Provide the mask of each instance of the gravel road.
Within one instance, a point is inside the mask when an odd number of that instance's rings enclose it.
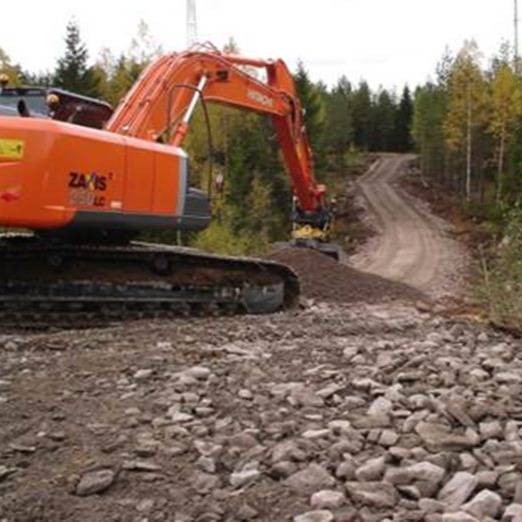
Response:
[[[417,308],[418,290],[315,258],[303,251],[279,254],[303,273],[305,294],[301,308],[269,316],[182,319],[115,324],[104,329],[16,334],[0,332],[0,522],[166,522],[259,521],[282,522],[344,522],[417,521],[440,522],[522,521],[522,341],[476,324],[431,315]],[[361,258],[377,272],[394,265],[394,276],[429,291],[438,285],[446,291],[453,285],[439,268],[445,255],[451,268],[461,263],[459,248],[442,253],[446,239],[443,226],[417,233],[414,222],[424,229],[432,219],[417,201],[409,212],[412,201],[400,195],[401,212],[396,220],[386,198],[396,199],[394,187],[378,189],[382,231],[393,230],[401,254],[392,255],[393,244],[381,237],[380,255],[389,261],[380,263],[368,248]],[[397,172],[406,159],[386,158],[384,173]],[[416,245],[407,246],[408,235],[414,235],[430,254],[416,253]],[[362,184],[369,199],[374,198],[371,173]],[[405,235],[398,224],[407,222],[410,229]]]
[[[395,183],[406,170],[413,157],[408,155],[391,155],[381,157],[357,183],[367,218],[378,233],[349,261],[355,268],[415,287],[435,297],[440,297],[446,294],[454,295],[460,282],[460,276],[465,272],[468,261],[465,249],[458,242],[451,238],[448,224],[431,214],[424,204],[406,193]]]

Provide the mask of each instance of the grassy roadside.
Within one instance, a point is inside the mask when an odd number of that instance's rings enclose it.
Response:
[[[522,209],[516,208],[504,214],[502,221],[502,233],[495,249],[494,255],[482,256],[482,278],[477,287],[480,298],[486,308],[488,318],[495,325],[522,333]]]
[[[445,189],[423,179],[414,167],[402,181],[401,186],[413,195],[427,202],[433,212],[451,223],[456,238],[468,247],[475,262],[471,267],[467,282],[469,301],[468,306],[473,309],[473,313],[494,326],[518,334],[522,334],[522,208],[508,210],[498,209],[485,205],[465,205]]]

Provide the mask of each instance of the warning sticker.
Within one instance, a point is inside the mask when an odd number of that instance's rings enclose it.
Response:
[[[0,158],[17,159],[22,159],[24,155],[25,143],[23,140],[9,139],[0,139]]]

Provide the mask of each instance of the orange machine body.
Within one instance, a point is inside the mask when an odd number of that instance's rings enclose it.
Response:
[[[171,227],[196,229],[206,227],[206,221],[198,223],[198,216],[190,217],[185,208],[187,192],[187,156],[180,148],[123,136],[115,133],[87,128],[51,120],[2,117],[0,121],[0,223],[5,226],[22,227],[33,229],[55,229],[74,225],[85,227],[129,228],[133,229],[162,227]]]
[[[103,131],[56,121],[28,118],[0,117],[0,226],[21,227],[39,230],[78,227],[97,229],[127,229],[133,231],[155,228],[174,228],[184,230],[200,230],[209,224],[211,214],[209,203],[203,193],[188,186],[186,154],[180,147],[188,130],[190,115],[199,99],[233,106],[270,116],[301,212],[309,214],[321,224],[324,219],[324,186],[317,184],[314,175],[312,157],[302,118],[302,110],[291,74],[282,60],[272,61],[253,60],[224,54],[214,49],[205,49],[164,56],[151,63],[116,110]],[[252,68],[265,70],[266,82],[251,73]]]

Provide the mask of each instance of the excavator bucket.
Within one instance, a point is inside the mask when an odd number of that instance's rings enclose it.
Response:
[[[332,258],[337,261],[341,260],[340,259],[340,250],[338,246],[332,243],[324,242],[312,239],[295,239],[290,242],[291,247],[301,248],[305,248],[317,251]]]

